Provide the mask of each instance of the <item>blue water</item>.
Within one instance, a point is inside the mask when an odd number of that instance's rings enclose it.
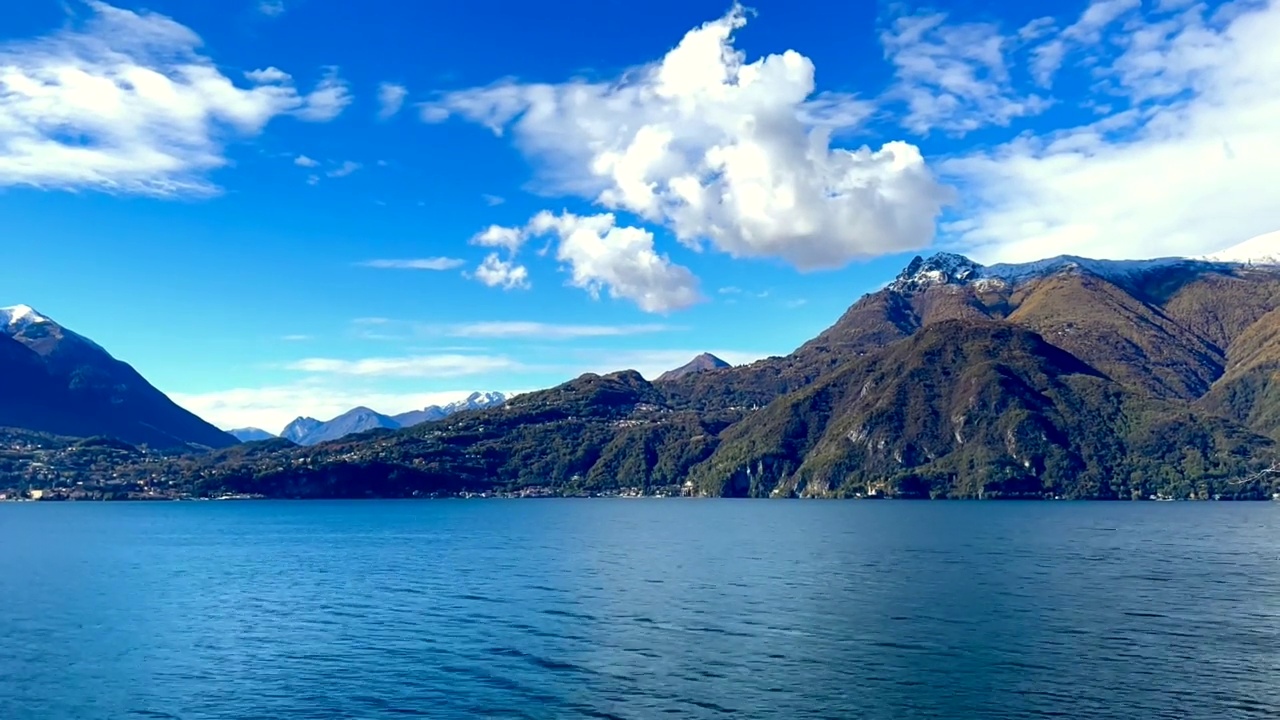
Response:
[[[613,500],[476,501],[0,505],[0,718],[11,720],[434,718],[1188,718],[1280,716],[1280,503],[1178,503],[1144,504]]]

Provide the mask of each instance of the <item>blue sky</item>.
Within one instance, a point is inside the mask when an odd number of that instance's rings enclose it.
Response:
[[[313,0],[116,3],[40,0],[9,9],[0,31],[0,225],[4,231],[0,305],[26,303],[106,346],[183,404],[223,427],[257,425],[274,431],[297,414],[329,417],[357,403],[396,413],[478,389],[521,390],[547,386],[584,372],[634,367],[651,376],[707,349],[737,363],[792,350],[919,253],[955,249],[984,261],[1019,261],[1065,253],[1117,258],[1205,254],[1280,227],[1273,189],[1280,173],[1280,7],[1260,0],[1197,4],[1176,0],[1058,0],[1042,3],[843,3],[761,0],[744,9],[724,2],[673,2],[451,3]]]

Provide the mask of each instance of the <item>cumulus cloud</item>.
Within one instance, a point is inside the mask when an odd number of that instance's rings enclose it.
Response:
[[[309,122],[330,119],[342,108],[334,101],[335,90],[346,86],[331,72],[312,93],[300,94],[289,75],[273,67],[248,73],[249,88],[238,85],[201,52],[201,39],[190,29],[162,15],[121,9],[91,0],[89,18],[44,37],[0,43],[0,186],[23,185],[63,190],[92,189],[159,196],[215,192],[206,174],[226,164],[222,146],[231,138],[257,135],[273,117],[288,113]]]
[[[466,262],[462,259],[445,257],[433,257],[429,258],[407,259],[378,259],[365,261],[359,264],[364,267],[382,269],[404,269],[438,271],[445,271],[459,268]]]
[[[517,263],[512,259],[502,260],[497,253],[489,253],[473,273],[474,278],[484,284],[491,287],[500,287],[505,290],[520,289],[527,289],[531,287],[528,276],[527,268]]]
[[[963,217],[944,226],[954,244],[985,260],[1027,260],[1060,253],[1117,258],[1204,254],[1280,227],[1280,206],[1273,191],[1280,181],[1280,42],[1280,4],[1238,0],[1210,12],[1200,4],[1169,18],[1144,18],[1107,37],[1123,50],[1116,60],[1097,69],[1115,100],[1129,103],[1098,122],[1039,137],[1022,136],[995,149],[948,161],[942,168],[963,186],[968,200]]]
[[[667,226],[681,243],[696,248],[705,244],[736,257],[774,257],[805,270],[840,267],[853,259],[924,247],[932,241],[935,220],[951,195],[934,180],[916,147],[899,141],[851,150],[832,147],[831,133],[865,117],[869,106],[850,95],[814,95],[814,64],[793,50],[750,61],[733,46],[733,33],[746,23],[746,11],[737,5],[726,16],[693,29],[664,58],[602,83],[524,84],[513,81],[448,93],[422,107],[422,119],[435,123],[453,115],[487,126],[497,134],[512,133],[519,147],[538,163],[553,190],[585,196],[606,210],[630,212],[645,221]],[[612,295],[639,298],[652,308],[686,305],[696,296],[686,270],[674,268],[651,249],[652,239],[643,229],[615,227],[606,240],[646,248],[651,279],[635,286],[637,268],[618,274],[579,252],[586,248],[577,242],[562,245],[563,258],[580,268],[595,268],[590,277],[575,273],[575,283],[588,287],[609,287]],[[643,286],[660,278],[684,286],[675,303],[648,295]]]
[[[401,110],[408,92],[405,86],[393,83],[384,82],[379,85],[378,98],[380,107],[379,112],[379,118],[385,120],[395,116]]]
[[[543,210],[535,216],[522,228],[492,226],[472,239],[473,243],[507,247],[513,254],[528,238],[553,235],[557,240],[556,258],[566,265],[570,275],[569,284],[585,290],[597,299],[603,290],[611,297],[630,301],[645,312],[665,312],[687,308],[703,300],[697,279],[692,272],[655,250],[653,233],[645,228],[617,225],[615,216],[610,213],[582,217],[565,211],[558,215]]]
[[[492,225],[471,238],[471,244],[486,247],[504,248],[513,253],[517,252],[524,243],[526,236],[522,229]]]
[[[880,35],[886,58],[895,66],[896,84],[887,97],[905,102],[908,111],[900,120],[903,127],[922,135],[936,128],[954,134],[962,134],[990,125],[1007,126],[1013,118],[1039,114],[1049,107],[1050,101],[1033,93],[1024,94],[1014,89],[1006,57],[1014,40],[1005,36],[997,25],[990,23],[947,24],[945,14],[898,16]],[[1044,31],[1044,19],[1025,26],[1020,33],[1023,37],[1032,37]]]
[[[294,159],[294,164],[300,167],[311,168],[317,167],[320,163],[316,160],[304,155],[299,155]]]

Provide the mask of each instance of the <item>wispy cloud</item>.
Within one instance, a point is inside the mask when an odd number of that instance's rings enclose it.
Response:
[[[94,189],[111,192],[165,196],[216,193],[206,174],[227,164],[223,151],[225,140],[258,135],[272,118],[288,113],[308,122],[333,119],[345,105],[346,84],[331,70],[311,93],[300,93],[289,74],[274,68],[248,73],[249,87],[222,73],[217,63],[202,53],[204,43],[194,31],[160,14],[119,9],[101,2],[89,2],[89,17],[43,37],[1,42],[0,125],[5,142],[0,143],[0,186],[22,185],[61,190]]]
[[[941,168],[965,189],[963,216],[943,227],[954,245],[984,261],[1021,261],[1043,257],[1047,251],[1108,258],[1144,258],[1167,255],[1199,256],[1280,227],[1274,188],[1280,184],[1280,64],[1276,40],[1280,36],[1280,4],[1237,0],[1211,10],[1201,3],[1167,16],[1153,15],[1151,9],[1115,24],[1116,13],[1133,12],[1137,2],[1095,1],[1081,18],[1080,38],[1100,37],[1120,55],[1095,55],[1091,75],[1117,109],[1099,121],[1038,136],[1024,135],[998,147],[947,160]]]
[[[670,330],[671,326],[661,324],[597,325],[557,324],[531,321],[486,321],[443,326],[439,330],[446,336],[458,338],[512,338],[553,340],[629,336],[664,332]]]
[[[464,260],[456,258],[444,257],[431,257],[427,258],[407,259],[379,259],[364,261],[358,264],[363,267],[382,269],[398,269],[444,271],[456,269],[465,264]]]
[[[499,196],[485,193],[481,195],[486,204],[492,207],[500,205],[506,202],[505,198]]]
[[[368,358],[353,360],[326,358],[307,358],[287,364],[286,369],[307,373],[375,377],[416,378],[455,378],[499,371],[508,371],[520,368],[521,364],[507,357],[487,355],[437,354],[399,357]]]
[[[269,17],[277,17],[284,14],[286,10],[285,4],[283,0],[260,0],[257,6],[259,13]]]
[[[348,176],[361,169],[362,165],[356,162],[347,160],[343,162],[337,167],[327,172],[326,175],[331,178],[340,178]]]
[[[320,165],[320,162],[305,155],[299,155],[294,160],[294,164],[300,167],[313,168]]]
[[[895,67],[896,84],[887,94],[887,98],[906,102],[907,113],[900,121],[905,128],[921,135],[936,129],[959,135],[990,125],[1007,126],[1015,118],[1042,113],[1052,103],[1046,98],[1016,90],[1010,74],[1006,55],[1015,41],[1005,36],[997,25],[990,23],[948,24],[943,14],[898,16],[880,35],[885,54]]]
[[[289,334],[281,337],[281,340],[288,342],[303,342],[313,340],[312,336],[304,334]]]
[[[378,115],[380,119],[387,120],[399,113],[408,94],[407,88],[403,85],[386,82],[379,84],[378,97],[380,107]]]

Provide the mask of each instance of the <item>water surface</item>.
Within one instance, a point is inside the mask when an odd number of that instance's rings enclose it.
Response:
[[[1148,718],[1277,717],[1280,707],[1280,503],[1033,503],[612,500],[478,501],[0,505],[0,717],[12,720],[435,718]]]

